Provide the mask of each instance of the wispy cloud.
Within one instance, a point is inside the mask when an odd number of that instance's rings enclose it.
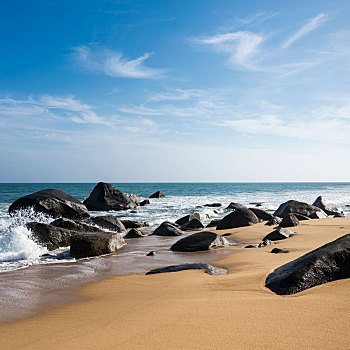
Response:
[[[237,65],[245,68],[254,69],[254,61],[253,63],[252,58],[258,51],[259,46],[265,38],[261,35],[257,34],[247,31],[239,31],[237,32],[231,32],[214,36],[204,38],[200,38],[193,40],[196,42],[204,45],[208,45],[214,48],[214,50],[229,56],[229,61],[227,62],[231,65]]]
[[[326,22],[328,18],[326,14],[320,14],[315,17],[308,20],[306,24],[303,26],[294,34],[287,40],[283,43],[282,48],[286,49],[287,48],[291,46],[294,42],[300,39],[309,33],[313,31],[319,27],[325,22]]]
[[[73,57],[80,65],[89,70],[101,73],[101,72],[109,76],[119,78],[159,79],[165,77],[166,70],[153,68],[147,66],[143,63],[150,58],[154,53],[147,53],[135,59],[126,59],[121,53],[106,49],[92,48],[89,46],[80,46],[73,49]]]
[[[203,96],[207,94],[207,91],[203,89],[182,89],[178,88],[172,90],[155,94],[150,97],[150,100],[155,101],[176,100],[187,100],[193,97],[199,97]]]

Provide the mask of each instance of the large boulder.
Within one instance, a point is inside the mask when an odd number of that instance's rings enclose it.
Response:
[[[200,214],[198,213],[194,213],[187,215],[175,221],[176,224],[178,225],[182,225],[192,220],[193,219],[201,220],[200,219]]]
[[[91,232],[87,233],[77,233],[71,236],[70,243],[70,255],[75,258],[83,258],[95,256],[112,253],[124,246],[126,244],[124,240],[119,233],[105,232]]]
[[[185,231],[196,230],[196,229],[200,229],[204,228],[204,226],[201,222],[201,221],[195,218],[194,218],[180,226],[181,229]]]
[[[268,240],[274,241],[279,240],[285,239],[294,233],[292,231],[285,228],[279,227],[278,228],[267,235],[263,238],[263,241]]]
[[[80,221],[64,218],[60,218],[50,223],[50,225],[66,229],[73,230],[77,232],[93,232],[100,231],[104,231],[94,226],[86,224],[86,223]]]
[[[280,295],[288,295],[297,293],[312,287],[333,281],[350,277],[350,234],[347,234],[308,253],[274,270],[266,279],[266,287]]]
[[[152,234],[152,235],[163,236],[178,236],[183,234],[183,232],[178,228],[172,224],[168,222],[163,222]]]
[[[45,189],[17,199],[9,208],[9,212],[11,215],[15,212],[21,209],[26,209],[30,207],[34,208],[34,210],[49,215],[54,218],[62,217],[74,219],[84,219],[90,216],[86,207],[77,199],[69,195],[62,191],[54,189]]]
[[[65,247],[69,246],[70,242],[70,238],[74,231],[64,228],[54,226],[42,223],[30,222],[26,224],[26,228],[30,230],[35,241],[39,244],[46,247],[49,250],[53,250],[57,249],[61,247]]]
[[[238,209],[247,208],[247,207],[240,203],[236,202],[231,202],[226,209],[231,209],[235,210]]]
[[[183,238],[178,241],[169,248],[173,251],[182,252],[189,252],[209,250],[216,247],[223,246],[228,246],[229,242],[223,237],[212,232],[206,231],[202,231],[204,232],[199,232]]]
[[[249,208],[257,217],[263,221],[267,221],[271,220],[274,216],[266,211],[258,208]]]
[[[108,216],[101,216],[93,217],[90,219],[94,222],[93,223],[102,228],[105,229],[112,231],[121,232],[125,232],[126,228],[122,222],[116,217],[111,215],[106,215]]]
[[[223,229],[237,228],[238,227],[249,226],[258,223],[259,221],[258,217],[250,210],[246,208],[239,208],[241,209],[237,209],[223,218],[218,224],[217,227],[218,230]]]
[[[139,199],[137,195],[131,194],[123,193],[116,188],[112,185],[107,183],[99,182],[94,188],[90,195],[84,202],[84,203],[89,210],[96,211],[104,211],[117,210],[115,211],[130,209],[137,207],[140,203]]]
[[[164,193],[160,191],[158,191],[154,193],[148,198],[162,198],[166,197]]]
[[[332,203],[330,203],[321,196],[318,196],[313,205],[323,210],[326,214],[331,215],[339,215],[344,216],[344,213],[342,208],[336,204]]]
[[[281,204],[277,210],[275,211],[274,216],[278,216],[282,218],[288,214],[291,213],[296,214],[300,214],[306,216],[310,218],[321,218],[318,216],[324,214],[324,212],[319,208],[313,205],[308,204],[306,203],[293,200],[290,200],[286,202]]]
[[[281,224],[280,222],[280,227],[292,227],[300,225],[300,223],[296,216],[292,213],[289,213],[283,218]]]

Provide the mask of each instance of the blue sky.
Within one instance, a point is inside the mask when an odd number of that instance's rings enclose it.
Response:
[[[350,5],[348,1],[197,1],[118,1],[78,0],[34,1],[4,0],[0,6],[0,163],[0,182],[90,182],[101,181],[126,182],[191,181],[349,181],[350,166],[347,160],[350,148]]]

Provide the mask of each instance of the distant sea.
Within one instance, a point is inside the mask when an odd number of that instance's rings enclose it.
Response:
[[[223,217],[225,213],[224,208],[231,202],[239,202],[248,206],[255,206],[249,203],[262,202],[261,208],[273,213],[281,203],[290,199],[294,199],[312,204],[320,194],[328,200],[342,206],[346,215],[350,217],[350,207],[346,206],[350,204],[350,183],[113,183],[121,192],[134,193],[143,199],[147,198],[156,191],[160,190],[166,194],[166,198],[158,199],[151,199],[151,204],[146,206],[137,208],[137,214],[129,211],[108,212],[123,219],[127,218],[149,222],[152,229],[164,221],[173,221],[194,211],[199,212],[204,223]],[[20,184],[0,184],[0,272],[8,271],[33,265],[57,262],[49,259],[44,259],[40,256],[47,253],[46,248],[40,246],[31,238],[31,232],[24,226],[27,222],[35,220],[41,222],[49,223],[52,219],[40,214],[32,213],[13,218],[8,215],[8,206],[18,198],[37,191],[49,188],[59,189],[83,201],[90,193],[96,184],[92,183],[22,183]],[[223,203],[221,208],[198,207],[213,202]],[[92,212],[92,216],[108,214],[106,212]],[[72,261],[69,257],[61,262]]]

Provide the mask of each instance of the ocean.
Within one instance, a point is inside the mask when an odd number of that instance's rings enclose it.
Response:
[[[29,210],[16,217],[9,217],[8,207],[18,198],[37,191],[50,188],[59,189],[83,201],[90,194],[96,183],[45,183],[21,184],[0,184],[0,310],[0,323],[28,316],[53,303],[70,302],[76,300],[73,289],[83,284],[117,275],[142,274],[152,268],[175,264],[197,262],[208,262],[216,260],[228,252],[222,249],[193,253],[173,253],[167,247],[176,241],[179,237],[159,237],[153,236],[128,240],[127,245],[115,254],[88,259],[76,260],[69,257],[69,247],[50,252],[50,257],[43,256],[48,250],[35,242],[25,224],[30,221],[49,223],[54,219]],[[261,202],[261,208],[271,212],[275,211],[280,204],[290,199],[311,203],[321,194],[326,199],[343,207],[346,216],[350,216],[350,183],[113,183],[120,191],[138,194],[142,201],[159,189],[166,194],[166,198],[150,199],[150,205],[137,208],[137,214],[129,211],[107,212],[92,212],[91,215],[115,215],[122,219],[140,220],[149,222],[151,231],[164,221],[173,221],[192,212],[200,212],[202,223],[206,224],[227,214],[225,208],[231,202],[239,202],[248,206],[255,206],[249,203]],[[214,208],[202,206],[216,202],[222,203],[222,207]],[[151,250],[157,253],[151,257],[145,255]]]

